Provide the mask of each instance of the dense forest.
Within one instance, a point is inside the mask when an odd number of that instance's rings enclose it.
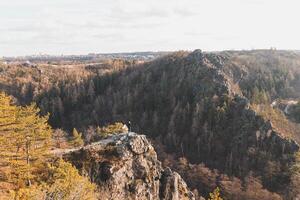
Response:
[[[75,137],[79,134],[71,130],[75,128],[81,132],[86,144],[98,140],[101,136],[99,127],[118,121],[125,123],[130,120],[133,131],[145,134],[152,139],[160,151],[161,159],[164,163],[180,172],[192,189],[197,189],[199,194],[207,194],[218,186],[227,199],[269,199],[271,194],[273,199],[288,199],[296,195],[298,190],[297,184],[300,180],[297,155],[300,129],[297,123],[299,112],[296,104],[291,115],[297,120],[292,120],[279,109],[271,106],[272,102],[278,99],[291,99],[298,100],[300,96],[300,54],[295,52],[271,50],[205,53],[197,50],[193,52],[176,52],[151,61],[141,62],[130,60],[105,60],[95,64],[66,64],[40,63],[30,66],[25,66],[21,64],[1,65],[0,72],[0,88],[15,97],[14,102],[19,105],[27,105],[31,102],[36,102],[42,116],[49,113],[49,122],[52,127]]]

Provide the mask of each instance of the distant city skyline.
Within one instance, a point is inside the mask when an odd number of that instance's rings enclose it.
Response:
[[[294,0],[201,0],[113,0],[28,0],[24,1],[12,0],[0,0],[0,56],[18,56],[43,54],[56,55],[75,55],[93,53],[107,53],[153,51],[169,51],[201,49],[205,51],[237,50],[246,49],[267,49],[271,48],[295,50],[300,49],[299,37],[300,31],[298,25],[300,1]]]

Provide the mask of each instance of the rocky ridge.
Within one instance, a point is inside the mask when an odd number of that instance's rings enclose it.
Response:
[[[74,149],[64,154],[63,158],[71,163],[79,170],[81,174],[90,177],[91,181],[97,184],[101,195],[101,199],[137,199],[141,200],[146,199],[179,200],[193,200],[194,196],[178,173],[174,172],[170,168],[163,169],[161,163],[157,158],[157,155],[153,147],[144,135],[139,135],[133,132],[110,136],[106,139],[100,141],[86,146],[79,149]]]

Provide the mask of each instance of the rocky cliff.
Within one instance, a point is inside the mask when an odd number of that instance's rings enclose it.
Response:
[[[75,149],[64,154],[64,158],[76,166],[82,174],[88,176],[92,182],[97,184],[101,195],[101,199],[136,199],[141,200],[145,199],[182,200],[190,200],[194,199],[194,195],[187,187],[185,182],[178,173],[174,172],[168,168],[163,169],[154,149],[144,135],[140,135],[133,133],[125,133],[112,136],[104,140],[91,144],[79,149]]]

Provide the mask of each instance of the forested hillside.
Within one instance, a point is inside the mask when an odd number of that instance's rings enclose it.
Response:
[[[288,119],[282,111],[271,105],[274,100],[283,99],[292,99],[297,101],[300,97],[300,55],[294,52],[269,50],[253,51],[205,53],[197,50],[193,52],[178,52],[144,63],[120,60],[107,62],[98,66],[62,68],[47,65],[42,68],[38,65],[34,67],[14,66],[2,65],[1,70],[1,89],[16,97],[17,103],[24,104],[35,101],[43,114],[50,113],[50,124],[56,128],[61,128],[69,132],[75,127],[82,132],[86,142],[97,140],[95,134],[97,127],[117,121],[126,122],[130,120],[134,131],[141,132],[152,138],[162,152],[161,157],[165,164],[177,169],[193,189],[197,189],[202,194],[206,194],[218,185],[225,197],[232,199],[268,199],[269,195],[274,195],[273,199],[288,198],[297,195],[299,177],[297,158],[300,125]],[[208,183],[203,177],[209,173],[212,181]],[[234,190],[229,185],[237,185],[240,190]],[[252,195],[254,190],[261,195]]]
[[[278,98],[284,99],[291,98],[300,98],[300,67],[299,69],[300,61],[300,56],[299,52],[270,50],[255,50],[253,51],[245,51],[221,52],[220,55],[226,55],[230,59],[226,63],[226,73],[231,76],[241,89],[244,95],[255,103],[263,103],[266,101],[271,101]]]

